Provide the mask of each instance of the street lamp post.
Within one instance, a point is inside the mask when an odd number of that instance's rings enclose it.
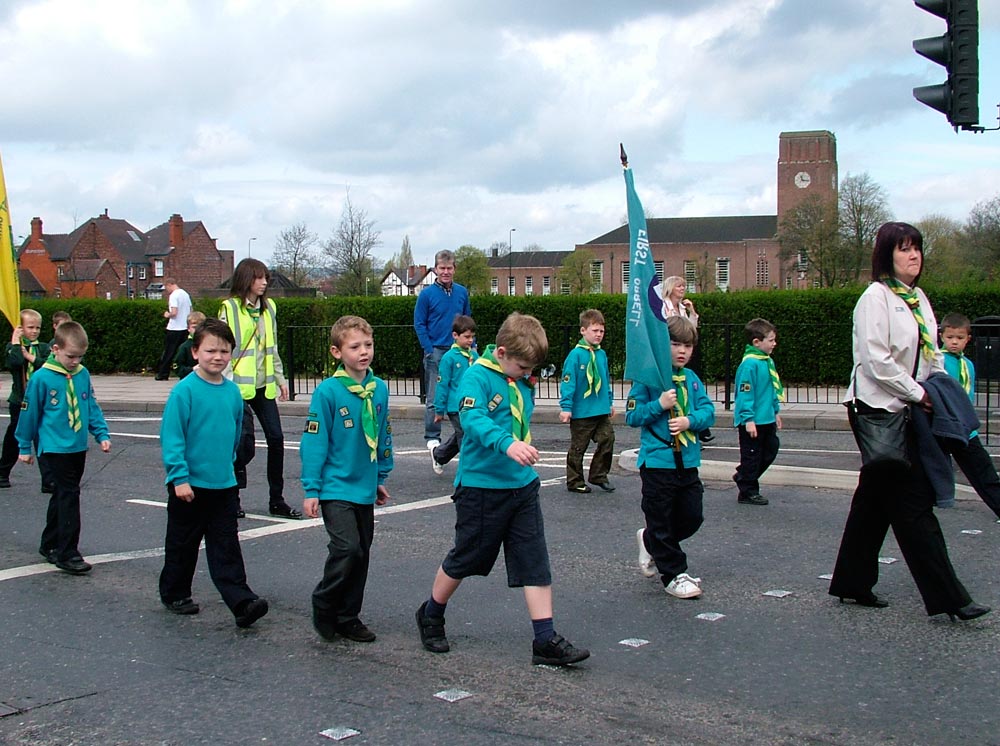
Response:
[[[251,242],[258,239],[255,238],[257,237],[252,237],[248,239],[248,258],[250,258],[251,254]]]
[[[509,232],[508,249],[508,295],[513,296],[514,292],[512,272],[512,233],[516,231],[516,228],[510,228]]]

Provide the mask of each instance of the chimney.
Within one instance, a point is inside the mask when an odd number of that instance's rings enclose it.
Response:
[[[109,219],[108,208],[105,208],[104,213],[98,217],[101,219]]]
[[[42,221],[40,217],[34,217],[31,221],[31,243],[40,243],[42,240]]]
[[[169,246],[180,249],[183,245],[183,220],[180,214],[174,213],[169,220]]]

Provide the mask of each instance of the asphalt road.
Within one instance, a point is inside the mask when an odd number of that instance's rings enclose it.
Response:
[[[413,617],[453,536],[450,478],[433,476],[416,420],[395,422],[396,469],[388,484],[393,500],[379,517],[363,618],[380,637],[373,645],[321,641],[309,625],[310,593],[321,573],[326,539],[321,525],[252,516],[267,509],[263,446],[249,469],[253,486],[244,493],[243,549],[251,586],[270,601],[271,613],[249,630],[237,630],[200,562],[194,586],[201,614],[177,618],[160,607],[156,591],[166,514],[155,415],[109,415],[114,447],[110,456],[91,450],[83,488],[83,553],[98,564],[88,577],[73,577],[54,571],[36,554],[46,497],[39,494],[37,471],[18,465],[11,490],[0,490],[0,635],[0,744],[322,744],[324,729],[355,729],[350,744],[1000,744],[997,613],[967,624],[927,617],[903,561],[883,565],[879,591],[892,605],[879,611],[840,604],[825,591],[850,498],[849,490],[771,487],[769,507],[738,506],[732,482],[707,483],[705,525],[686,545],[693,574],[703,578],[704,596],[695,602],[672,599],[635,569],[635,531],[641,524],[638,475],[617,472],[617,493],[579,496],[565,492],[563,465],[568,427],[536,425],[536,443],[544,453],[542,497],[554,573],[557,629],[593,656],[572,670],[530,666],[531,631],[520,592],[506,588],[502,565],[488,578],[469,578],[448,606],[448,630],[453,652],[436,656],[421,650]],[[1000,608],[997,572],[1000,526],[981,502],[963,499],[940,517],[954,565],[975,599]],[[778,464],[850,468],[858,461],[848,433],[786,432]],[[299,504],[297,440],[302,418],[287,417],[286,497]],[[735,435],[722,429],[708,457],[735,461]],[[636,432],[619,427],[619,449],[637,446]],[[451,703],[434,696],[452,689],[472,695]],[[901,557],[890,535],[883,556]],[[706,612],[725,615],[714,622],[698,618]]]

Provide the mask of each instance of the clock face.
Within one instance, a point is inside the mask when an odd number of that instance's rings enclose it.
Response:
[[[794,183],[796,187],[803,189],[809,186],[811,182],[811,178],[809,174],[804,171],[800,171],[795,175],[794,179]]]

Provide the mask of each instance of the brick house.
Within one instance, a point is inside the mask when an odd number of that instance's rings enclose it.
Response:
[[[111,219],[106,210],[102,215],[92,218],[68,234],[44,234],[41,217],[34,217],[31,222],[31,234],[18,250],[19,269],[33,278],[32,286],[40,286],[48,297],[101,297],[105,298],[160,297],[165,277],[174,277],[192,296],[220,286],[233,272],[233,251],[218,249],[201,221],[185,221],[176,213],[168,221],[145,233],[123,219]]]

